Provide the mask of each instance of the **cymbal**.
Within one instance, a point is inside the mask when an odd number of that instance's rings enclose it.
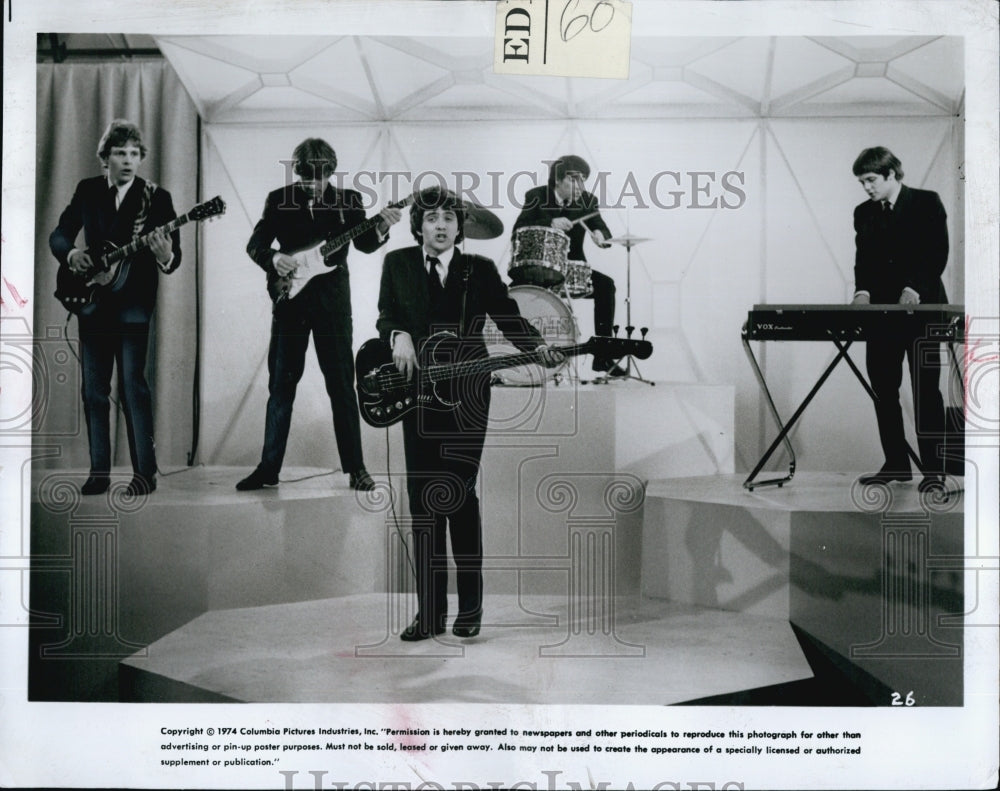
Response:
[[[503,235],[504,227],[502,220],[489,210],[483,207],[464,201],[464,207],[466,214],[464,224],[464,236],[469,239],[482,240],[493,239]]]
[[[605,240],[607,243],[616,244],[628,247],[636,245],[643,242],[652,240],[648,237],[640,237],[629,234],[617,237],[613,237]]]

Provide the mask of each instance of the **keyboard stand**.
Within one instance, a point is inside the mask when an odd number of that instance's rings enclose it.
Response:
[[[779,434],[758,462],[743,484],[743,488],[752,491],[757,487],[775,485],[779,487],[793,478],[796,466],[794,450],[788,438],[789,433],[815,395],[841,360],[845,360],[872,400],[876,402],[877,398],[868,382],[847,353],[853,342],[852,340],[841,341],[831,333],[829,338],[839,351],[824,371],[787,423],[783,423],[777,411],[761,370],[750,345],[746,323],[744,325],[741,337],[744,349],[773,418],[779,429]],[[781,443],[790,457],[788,472],[784,477],[758,481],[754,480]],[[920,468],[919,458],[907,441],[906,448],[909,456],[919,470]]]

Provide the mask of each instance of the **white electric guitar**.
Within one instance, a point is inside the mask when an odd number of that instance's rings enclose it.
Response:
[[[334,271],[338,266],[326,264],[326,259],[339,249],[373,228],[381,221],[381,215],[375,215],[332,238],[309,248],[289,253],[297,265],[294,271],[284,276],[269,273],[267,286],[269,295],[275,304],[294,299],[314,277]],[[410,195],[399,202],[389,205],[393,208],[405,208],[415,199]]]

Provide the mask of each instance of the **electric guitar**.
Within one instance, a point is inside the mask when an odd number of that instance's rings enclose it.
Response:
[[[378,338],[366,341],[357,352],[355,368],[361,415],[367,424],[377,428],[389,426],[399,421],[409,412],[420,407],[447,410],[455,409],[461,402],[454,393],[461,388],[452,388],[453,384],[469,377],[530,363],[542,364],[541,353],[534,351],[454,362],[461,357],[461,339],[449,332],[438,332],[424,340],[419,353],[420,365],[410,382],[395,366],[389,346]],[[551,347],[567,356],[591,353],[607,359],[619,359],[627,354],[643,360],[652,354],[652,345],[649,341],[595,336],[585,343],[562,347]]]
[[[57,275],[55,297],[60,300],[66,309],[75,314],[91,313],[104,294],[120,292],[128,278],[131,263],[129,258],[137,252],[148,247],[154,233],[163,229],[169,233],[191,221],[202,221],[223,214],[227,206],[219,195],[210,200],[197,205],[187,213],[119,247],[108,241],[102,243],[97,254],[89,253],[94,266],[86,272],[74,273],[67,264],[60,265]]]
[[[268,273],[267,290],[274,304],[294,299],[313,277],[334,271],[338,268],[338,264],[328,265],[326,259],[339,249],[376,226],[381,220],[380,215],[375,215],[343,232],[316,245],[289,254],[297,263],[296,269],[287,275],[282,276],[275,273]],[[414,201],[414,197],[410,195],[400,201],[389,206],[393,208],[404,208]]]

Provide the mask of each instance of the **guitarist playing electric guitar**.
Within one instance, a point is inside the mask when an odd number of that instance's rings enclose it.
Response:
[[[491,391],[488,374],[461,379],[455,401],[461,401],[455,410],[416,409],[407,413],[402,420],[408,496],[414,537],[418,608],[415,620],[400,634],[403,641],[423,640],[445,632],[447,612],[447,536],[450,532],[452,554],[457,568],[458,611],[452,632],[460,638],[474,637],[480,630],[482,611],[482,528],[476,484],[487,426]],[[561,353],[548,349],[538,331],[522,317],[491,259],[462,252],[454,246],[462,240],[466,211],[455,195],[433,187],[420,193],[410,211],[411,232],[420,245],[393,251],[385,258],[380,288],[378,330],[382,341],[391,345],[393,361],[400,374],[412,379],[420,366],[416,351],[430,335],[447,328],[464,344],[461,354],[480,359],[488,356],[482,330],[486,316],[522,351],[535,351],[543,363],[552,367],[563,361]]]
[[[151,396],[145,373],[150,320],[155,306],[159,271],[174,272],[181,262],[179,231],[168,235],[163,229],[153,233],[147,246],[130,257],[124,282],[78,316],[83,399],[90,446],[90,475],[80,491],[87,495],[104,493],[110,485],[111,454],[109,397],[114,366],[119,366],[120,397],[127,426],[133,475],[127,491],[131,495],[147,494],[156,489]],[[61,265],[82,278],[92,275],[97,282],[106,274],[99,271],[90,255],[75,246],[78,234],[83,229],[87,249],[98,250],[105,241],[121,246],[168,223],[176,217],[169,192],[137,176],[136,171],[148,152],[139,129],[129,121],[117,119],[107,127],[96,150],[106,174],[81,181],[49,239],[50,249]]]
[[[368,491],[375,486],[364,465],[357,400],[353,386],[352,308],[346,244],[323,255],[315,274],[298,290],[305,277],[296,278],[303,259],[295,257],[304,250],[323,249],[332,238],[346,236],[363,225],[371,226],[353,238],[353,245],[361,252],[372,253],[388,239],[389,227],[402,217],[399,207],[384,207],[374,223],[366,219],[361,193],[328,184],[337,167],[337,156],[326,140],[308,137],[293,150],[293,169],[299,180],[268,193],[261,219],[257,222],[246,249],[251,259],[267,273],[269,291],[274,301],[268,359],[269,387],[262,454],[258,466],[235,487],[244,492],[278,484],[286,447],[296,389],[304,371],[306,353],[311,333],[331,404],[334,431],[342,470],[348,474],[351,488]]]

